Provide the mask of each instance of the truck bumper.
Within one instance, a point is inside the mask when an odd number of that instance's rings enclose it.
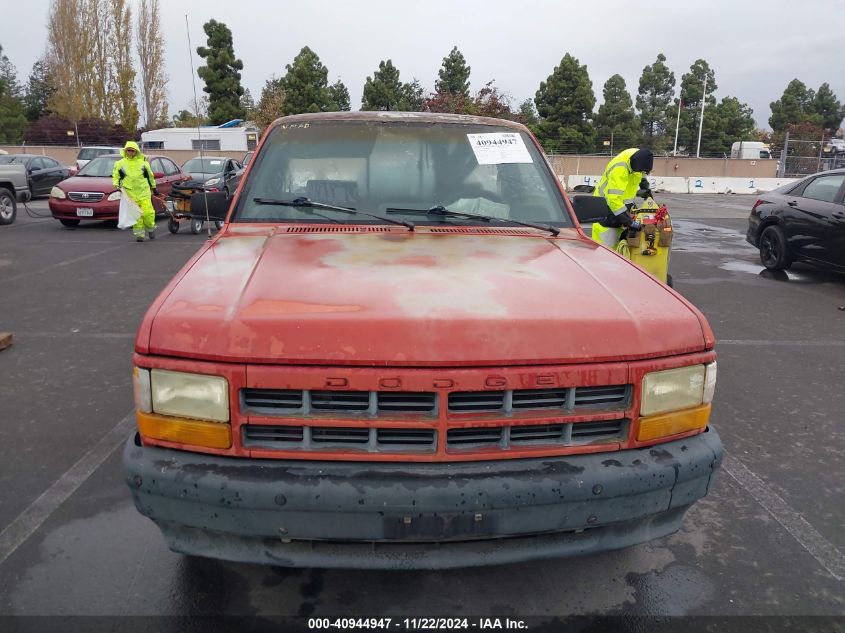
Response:
[[[172,551],[220,559],[292,567],[400,569],[437,569],[499,564],[614,550],[677,532],[688,507],[707,493],[724,450],[713,428],[697,436],[642,449],[563,457],[440,464],[290,461],[229,458],[141,446],[136,436],[128,440],[123,455],[124,474],[138,511],[157,523]]]

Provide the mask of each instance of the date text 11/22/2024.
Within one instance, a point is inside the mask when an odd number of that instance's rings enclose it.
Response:
[[[474,618],[445,618],[441,617],[397,618],[380,617],[382,618],[308,618],[308,630],[350,630],[354,631],[367,630],[440,630],[523,630],[528,628],[524,620],[507,618],[486,617]]]

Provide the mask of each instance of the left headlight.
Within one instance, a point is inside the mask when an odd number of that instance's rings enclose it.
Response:
[[[122,191],[119,190],[112,192],[107,198],[108,201],[113,201],[120,200],[121,198],[121,192]]]
[[[716,378],[716,361],[706,365],[702,364],[649,373],[643,376],[640,415],[647,416],[694,407],[711,402],[714,394]]]
[[[222,181],[222,178],[218,177],[214,178],[211,178],[204,182],[204,186],[206,187],[210,187],[219,185]]]
[[[155,369],[150,371],[150,387],[153,412],[158,414],[221,422],[229,422],[228,381],[222,377]]]
[[[58,199],[65,199],[66,195],[64,191],[60,188],[56,186],[53,186],[50,192],[50,197]]]

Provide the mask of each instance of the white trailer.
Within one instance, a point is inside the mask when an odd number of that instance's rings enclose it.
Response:
[[[732,143],[731,150],[731,159],[748,159],[755,160],[764,159],[764,160],[772,158],[769,146],[759,141],[741,141]]]
[[[247,152],[256,148],[259,138],[259,130],[253,126],[241,127],[214,127],[166,128],[144,132],[141,136],[141,147],[143,151],[168,150],[216,150],[238,152]]]

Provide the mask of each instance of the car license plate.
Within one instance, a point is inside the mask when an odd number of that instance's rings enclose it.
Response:
[[[93,208],[77,208],[76,212],[77,216],[84,217],[92,217],[94,213]]]

